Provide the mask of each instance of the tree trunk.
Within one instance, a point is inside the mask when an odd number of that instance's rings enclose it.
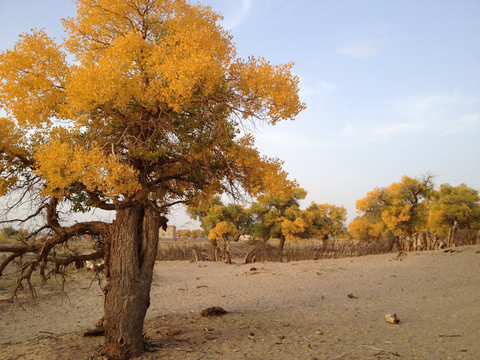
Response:
[[[219,255],[220,250],[217,244],[212,244],[212,248],[214,259],[215,263],[216,262],[220,261],[220,253]]]
[[[118,211],[107,241],[107,252],[105,258],[107,285],[105,292],[104,319],[105,333],[105,351],[108,359],[119,360],[129,359],[138,356],[144,352],[143,333],[143,327],[145,315],[150,303],[150,291],[156,254],[158,245],[158,233],[161,217],[150,207],[136,206]]]
[[[224,239],[224,262],[228,264],[231,264],[230,247],[230,240],[228,240]]]
[[[282,253],[284,248],[284,246],[286,239],[284,235],[282,235],[280,236],[279,245],[279,252]]]

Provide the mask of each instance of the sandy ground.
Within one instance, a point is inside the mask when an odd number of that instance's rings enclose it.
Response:
[[[140,359],[424,359],[480,359],[480,245],[435,251],[376,255],[354,258],[283,263],[259,263],[251,265],[204,262],[160,262],[156,264],[151,300],[145,328],[150,349]],[[84,338],[81,333],[92,327],[101,316],[103,299],[99,287],[83,277],[78,277],[69,284],[66,297],[54,292],[42,292],[36,304],[26,301],[20,306],[0,299],[0,359],[101,359],[102,338]],[[229,313],[221,317],[200,317],[200,311],[210,306],[221,306]],[[385,322],[386,313],[397,313],[401,323],[395,325]]]

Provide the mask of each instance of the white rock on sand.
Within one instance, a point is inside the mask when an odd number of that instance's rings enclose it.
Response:
[[[352,258],[284,263],[259,263],[251,265],[204,262],[160,262],[156,264],[149,311],[145,329],[151,349],[141,359],[372,359],[480,359],[480,245],[455,248],[454,252],[434,251],[376,255]],[[73,282],[67,290],[68,298],[49,293],[41,294],[37,304],[23,303],[24,310],[16,304],[0,301],[0,342],[2,359],[94,359],[95,350],[101,348],[102,338],[83,338],[80,333],[93,327],[102,314],[103,296],[98,286],[84,279]],[[221,306],[229,313],[221,317],[200,317],[200,311],[211,306]],[[385,322],[387,313],[397,314],[401,322],[395,325]]]

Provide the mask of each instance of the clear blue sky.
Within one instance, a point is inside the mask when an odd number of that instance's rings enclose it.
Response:
[[[285,169],[309,192],[304,206],[312,201],[342,205],[347,208],[350,220],[355,217],[355,202],[376,186],[386,186],[399,181],[403,175],[418,177],[428,171],[436,175],[436,186],[446,182],[455,185],[463,183],[480,190],[480,0],[367,0],[363,1],[349,0],[205,0],[201,2],[224,14],[223,26],[231,31],[240,57],[262,56],[274,63],[295,62],[294,73],[300,77],[301,97],[308,107],[295,121],[282,123],[274,127],[259,127],[257,135],[257,146],[267,155],[285,160]],[[48,33],[60,40],[62,35],[61,18],[75,15],[75,6],[68,0],[0,0],[0,51],[12,47],[19,34],[33,27],[44,27]],[[171,222],[181,227],[186,220],[177,212]]]

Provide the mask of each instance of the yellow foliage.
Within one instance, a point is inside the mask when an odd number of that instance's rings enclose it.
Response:
[[[5,194],[6,192],[8,187],[7,185],[7,181],[3,178],[0,178],[0,196],[6,195]]]
[[[407,226],[401,226],[406,223],[410,220],[411,214],[411,205],[408,204],[404,205],[397,201],[394,205],[384,210],[381,217],[384,223],[390,230],[395,236],[405,235],[409,235],[407,231],[408,230]]]
[[[245,97],[245,99],[242,104],[243,116],[247,118],[259,113],[265,111],[270,119],[269,122],[273,124],[280,120],[288,119],[296,115],[305,108],[305,104],[299,103],[298,94],[298,88],[299,78],[290,74],[293,63],[275,66],[271,65],[265,58],[257,59],[250,57],[247,61],[239,60],[232,65],[232,77],[237,80],[236,86]]]
[[[305,221],[305,220],[299,217],[298,217],[293,220],[284,219],[281,224],[282,233],[285,237],[287,240],[291,240],[295,238],[295,236],[301,233],[306,229],[308,225]]]
[[[384,224],[380,222],[375,223],[370,221],[365,217],[358,217],[352,221],[349,225],[349,230],[352,236],[357,239],[366,240],[378,239],[384,237]]]
[[[439,190],[434,193],[434,198],[429,204],[428,227],[430,231],[437,233],[441,235],[446,235],[451,227],[456,223],[458,227],[476,228],[480,228],[480,197],[477,190],[470,188],[464,184],[453,186],[449,184],[442,184]]]
[[[451,228],[451,224],[445,221],[445,213],[443,209],[437,209],[439,208],[435,209],[430,209],[428,217],[428,226],[429,230],[433,232],[443,236],[447,235],[450,228]]]
[[[13,156],[32,159],[26,162],[36,174],[45,180],[44,195],[67,196],[72,187],[100,193],[101,197],[114,198],[136,195],[150,201],[195,200],[196,195],[209,196],[225,188],[225,184],[240,185],[253,195],[270,195],[293,194],[299,189],[296,182],[288,180],[280,160],[262,157],[254,146],[253,136],[238,138],[240,123],[248,119],[253,121],[262,120],[272,124],[285,119],[293,119],[305,106],[298,98],[298,78],[291,74],[292,64],[273,65],[264,59],[237,59],[231,35],[219,25],[220,17],[207,6],[191,4],[184,0],[77,0],[77,17],[63,20],[67,36],[62,46],[58,45],[41,30],[23,35],[13,49],[0,54],[0,107],[6,111],[8,117],[0,121],[0,147]],[[28,138],[22,146],[16,144],[14,132],[9,136],[13,124],[17,124]],[[58,120],[66,120],[68,124],[59,124]]]
[[[282,196],[287,201],[298,192],[299,187],[295,180],[288,180],[288,173],[282,169],[283,162],[281,160],[260,155],[257,149],[253,147],[253,138],[250,136],[246,136],[239,140],[238,146],[232,149],[229,156],[239,169],[243,176],[242,180],[250,194],[256,196],[261,200],[262,196]],[[305,196],[299,198],[301,199],[305,197]]]
[[[229,239],[234,239],[238,237],[238,230],[235,225],[230,221],[222,221],[218,223],[217,222],[216,226],[209,231],[209,239],[213,241],[217,241],[226,239],[231,238]]]
[[[140,1],[136,4],[121,0],[90,0],[79,2],[78,18],[65,21],[66,29],[71,34],[66,46],[77,56],[82,65],[75,69],[72,80],[75,85],[71,94],[72,104],[79,109],[87,110],[101,103],[111,103],[117,106],[124,106],[133,101],[153,110],[165,105],[177,112],[194,102],[212,95],[219,86],[223,86],[228,65],[235,54],[230,35],[216,24],[219,16],[203,5],[190,5],[183,1]],[[97,23],[103,23],[106,25],[98,28]]]
[[[0,83],[0,106],[16,119],[21,127],[40,127],[44,124],[49,124],[54,117],[61,118],[60,110],[65,101],[65,83],[68,72],[64,54],[58,45],[42,31],[36,31],[30,34],[24,34],[20,36],[20,40],[13,49],[0,54],[0,79],[4,79]]]
[[[22,144],[24,140],[25,134],[16,126],[14,122],[6,118],[0,117],[0,153],[7,154],[11,156],[27,156],[27,152],[22,148]]]
[[[390,203],[389,193],[383,188],[377,188],[367,193],[366,197],[356,201],[356,206],[357,210],[368,213],[372,213],[376,214],[381,213],[382,209]]]
[[[46,186],[44,190],[44,195],[50,195],[56,197],[61,197],[65,195],[68,188],[76,183],[84,184],[87,190],[104,192],[106,196],[113,197],[124,195],[128,196],[132,195],[139,190],[139,185],[137,179],[137,172],[127,165],[122,164],[117,161],[114,154],[106,155],[98,148],[87,149],[69,144],[56,139],[38,150],[35,155],[38,166],[35,171],[36,175],[43,177],[46,182]]]
[[[338,206],[326,203],[322,204],[317,205],[321,215],[324,216],[328,216],[331,221],[335,222],[342,222],[346,221],[346,217],[347,211],[344,206]]]

